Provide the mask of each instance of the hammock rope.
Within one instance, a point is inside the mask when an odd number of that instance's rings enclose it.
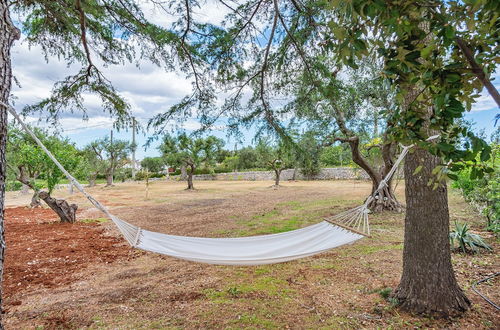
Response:
[[[374,199],[378,198],[378,193],[385,188],[406,155],[413,146],[404,146],[401,153],[386,176],[382,180],[376,190],[365,200],[364,204],[325,219],[320,223],[299,229],[276,234],[234,238],[211,238],[180,236],[152,232],[129,223],[112,214],[108,209],[87,192],[77,179],[70,174],[23,121],[13,107],[0,101],[0,105],[6,108],[68,179],[90,202],[94,206],[112,220],[131,247],[163,254],[182,259],[213,264],[232,265],[258,265],[282,262],[314,255],[345,244],[349,244],[366,236],[370,237],[370,228],[368,216],[369,210],[368,206]],[[438,137],[433,135],[428,140]]]

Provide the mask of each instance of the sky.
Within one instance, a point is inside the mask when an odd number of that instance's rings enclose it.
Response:
[[[133,64],[101,68],[105,75],[130,104],[132,113],[142,125],[146,126],[148,120],[156,114],[166,111],[169,107],[175,104],[191,91],[192,82],[181,74],[170,72],[146,62],[141,62],[140,68]],[[26,105],[35,103],[48,96],[54,83],[78,71],[79,66],[69,66],[53,57],[49,57],[48,63],[39,47],[29,47],[27,42],[22,39],[14,44],[12,54],[13,73],[20,86],[14,85],[12,90],[14,107],[19,111]],[[75,142],[78,147],[82,147],[94,140],[110,134],[113,120],[101,111],[97,97],[87,95],[85,102],[87,108],[88,119],[84,121],[80,113],[62,115],[57,127],[60,132]],[[483,91],[482,95],[471,111],[465,115],[466,119],[475,122],[475,127],[478,131],[484,129],[488,137],[495,130],[494,119],[499,109],[487,92]],[[222,5],[210,4],[196,14],[198,18],[207,22],[217,23],[222,20],[227,11]],[[158,156],[158,141],[152,143],[147,150],[143,147],[149,136],[147,132],[138,134],[136,138],[138,144],[137,159],[149,156]],[[152,21],[160,25],[170,24],[175,18],[157,14],[152,8],[145,8],[145,12]],[[210,133],[226,140],[226,148],[233,149],[236,143],[235,139],[227,139],[222,126]],[[196,118],[189,118],[183,126],[188,132],[200,127]],[[132,130],[114,131],[114,138],[131,140]],[[244,144],[252,143],[253,131],[244,132]],[[25,119],[32,125],[47,126],[32,116]],[[500,73],[496,73],[495,88],[500,89]]]

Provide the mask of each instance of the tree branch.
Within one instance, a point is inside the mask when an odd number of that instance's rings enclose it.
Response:
[[[471,50],[462,38],[457,37],[455,40],[462,52],[464,56],[471,66],[474,73],[488,91],[499,107],[500,107],[500,95],[498,91],[488,78],[484,72],[483,68],[477,63]]]

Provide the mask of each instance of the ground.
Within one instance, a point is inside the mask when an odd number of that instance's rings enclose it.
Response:
[[[23,207],[29,203],[29,197],[9,192],[7,199],[6,227],[7,245],[5,284],[6,328],[118,328],[122,329],[157,328],[398,328],[420,327],[473,328],[485,329],[499,327],[500,318],[493,308],[470,289],[474,282],[498,270],[498,256],[495,252],[476,255],[453,255],[453,262],[459,282],[472,302],[472,309],[459,319],[437,320],[402,313],[385,296],[397,285],[401,271],[404,214],[383,213],[371,216],[372,238],[367,238],[313,257],[280,264],[254,267],[217,266],[194,263],[130,249],[119,236],[114,226],[77,193],[68,198],[80,206],[77,225],[60,224],[50,210],[30,210]],[[319,222],[322,218],[360,204],[371,188],[367,182],[353,181],[284,182],[281,189],[269,189],[270,182],[195,182],[197,191],[184,191],[184,182],[156,181],[150,185],[147,200],[144,183],[127,183],[108,188],[100,186],[90,189],[91,193],[123,219],[147,229],[172,234],[213,237],[242,236],[281,232]],[[452,221],[468,221],[474,230],[483,234],[484,219],[475,214],[457,193],[452,191],[449,196]],[[494,301],[499,302],[498,279],[481,285],[479,289]],[[497,250],[500,246],[491,236],[487,239]],[[401,200],[403,188],[401,183],[396,191]],[[65,191],[58,191],[56,195],[68,197]]]

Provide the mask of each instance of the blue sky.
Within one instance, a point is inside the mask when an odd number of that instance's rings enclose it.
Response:
[[[142,125],[146,125],[148,119],[159,113],[166,111],[169,107],[178,102],[191,91],[192,82],[176,72],[167,72],[151,63],[140,63],[140,69],[134,64],[129,64],[122,66],[112,66],[102,69],[106,76],[127,100],[131,106],[132,113]],[[49,56],[49,63],[45,61],[44,55],[38,47],[29,48],[26,42],[22,40],[15,43],[12,51],[13,67],[13,72],[20,86],[14,86],[12,101],[17,109],[21,110],[24,106],[35,103],[48,96],[54,83],[68,75],[73,74],[79,69],[75,66],[69,66],[55,58]],[[100,108],[100,104],[95,96],[87,95],[85,99],[85,104],[88,110],[88,120],[83,122],[81,114],[74,114],[68,113],[62,116],[57,128],[72,140],[80,147],[84,146],[97,138],[108,136],[112,126],[112,119],[105,115]],[[488,137],[495,130],[494,123],[494,117],[498,112],[498,108],[490,96],[483,92],[477,103],[473,107],[472,111],[466,114],[465,119],[475,121],[475,127],[478,131],[484,129]],[[210,4],[195,14],[199,20],[216,24],[221,22],[226,12],[226,8],[220,5]],[[138,149],[137,158],[141,159],[146,156],[154,156],[159,154],[156,148],[159,143],[154,141],[147,151],[142,146],[149,137],[139,133],[137,137]],[[158,14],[151,8],[144,8],[146,13],[153,22],[162,25],[170,25],[176,18]],[[189,131],[199,128],[198,122],[194,119],[188,119],[183,126]],[[131,140],[131,131],[114,132],[114,137],[121,139]],[[244,131],[244,144],[251,144],[254,131]],[[221,128],[211,133],[226,140],[226,132]],[[47,126],[46,124],[38,122],[36,118],[26,118],[33,125]],[[236,142],[235,139],[229,139],[226,144],[226,148],[233,149]],[[496,74],[495,87],[500,88],[500,74]]]

